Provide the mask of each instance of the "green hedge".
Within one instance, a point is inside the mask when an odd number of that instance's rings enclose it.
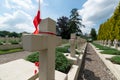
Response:
[[[1,45],[3,45],[1,41],[0,44]]]
[[[72,63],[61,53],[63,52],[56,51],[55,65],[55,69],[62,72],[67,73],[71,67]],[[39,60],[39,53],[38,52],[34,52],[34,53],[28,56],[27,59],[29,61],[35,63],[33,62],[38,62]]]
[[[0,40],[0,45],[3,45],[4,41]]]
[[[56,52],[56,56],[55,65],[55,69],[62,72],[67,73],[68,73],[69,69],[70,69],[72,64],[65,56],[63,56],[65,55],[60,52]]]
[[[10,49],[0,50],[0,54],[5,54],[17,52],[23,51],[23,49],[21,48],[17,48],[15,49]]]
[[[56,51],[64,53],[68,53],[68,47],[67,46],[65,47],[58,47],[57,46]]]
[[[35,52],[33,53],[27,57],[27,60],[34,63],[34,62],[38,62],[39,60],[39,52]]]
[[[19,42],[15,40],[10,41],[11,44],[19,44]]]
[[[113,63],[120,64],[120,56],[115,56],[110,59]]]
[[[70,44],[69,44],[63,47],[70,48]]]

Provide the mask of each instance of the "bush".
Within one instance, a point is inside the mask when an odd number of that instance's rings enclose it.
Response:
[[[114,50],[105,50],[100,53],[107,54],[116,55],[120,55],[120,51]]]
[[[120,64],[120,56],[115,56],[111,58],[110,61],[114,62],[112,63]]]
[[[55,69],[62,72],[67,73],[68,73],[69,69],[70,70],[72,63],[64,56],[65,55],[60,52],[56,52],[56,56],[55,65]]]
[[[68,72],[71,66],[70,60],[69,62],[66,57],[60,52],[57,52],[56,50],[56,54],[55,65],[55,69],[60,71],[66,73]],[[34,62],[38,62],[39,60],[39,53],[37,52],[35,52],[33,53],[27,57],[27,60],[34,63]]]
[[[70,44],[69,44],[63,47],[70,48]]]
[[[56,50],[57,52],[68,53],[68,47],[57,47]]]
[[[34,62],[38,62],[39,60],[39,52],[35,52],[33,53],[27,57],[27,60],[34,63]]]
[[[1,45],[3,45],[1,41],[0,44]]]
[[[15,40],[14,41],[10,41],[11,44],[19,44],[19,42]]]
[[[0,45],[4,45],[2,44],[6,41],[0,41]]]

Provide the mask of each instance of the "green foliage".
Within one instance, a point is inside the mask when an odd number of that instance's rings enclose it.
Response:
[[[120,64],[120,56],[115,56],[110,59],[113,63]]]
[[[82,19],[81,19],[79,14],[78,13],[78,9],[75,8],[71,10],[71,13],[70,18],[63,16],[58,19],[57,20],[56,31],[57,29],[57,35],[63,36],[61,37],[64,39],[69,39],[70,38],[70,34],[72,33],[76,33],[76,35],[81,35],[82,33],[81,29],[80,28],[85,26],[81,23]]]
[[[0,41],[0,45],[3,45],[3,41]]]
[[[68,53],[68,47],[58,47],[57,46],[56,51],[64,53]]]
[[[56,61],[55,68],[56,70],[66,73],[68,72],[71,66],[72,65],[70,61],[68,60],[67,59],[62,53],[63,52],[56,52],[56,58],[55,63]]]
[[[56,25],[57,31],[58,36],[59,35],[64,39],[69,39],[70,38],[70,34],[68,33],[69,31],[68,32],[69,28],[69,24],[68,26],[69,22],[69,18],[67,17],[63,16],[58,19],[57,20],[57,27]]]
[[[55,65],[55,69],[65,73],[67,73],[71,67],[71,65],[72,65],[70,61],[68,60],[67,59],[63,54],[63,52],[66,52],[67,50],[67,48],[68,46],[64,47],[58,47],[56,48],[56,52]],[[39,53],[37,52],[35,52],[33,53],[27,57],[27,60],[33,62],[39,61]]]
[[[10,43],[13,44],[19,44],[19,42],[15,40],[11,40]]]
[[[5,54],[17,52],[23,51],[23,49],[22,48],[18,48],[16,49],[10,49],[0,50],[0,54]]]
[[[116,55],[120,55],[120,51],[119,51],[115,49],[104,46],[94,43],[92,43],[92,44],[101,50],[104,50],[100,52],[104,54],[107,54]]]
[[[36,52],[32,53],[32,54],[28,56],[26,60],[27,60],[34,63],[34,62],[38,62],[39,60],[39,52]]]
[[[5,36],[10,34],[10,32],[8,31],[0,31],[0,35],[1,37],[5,37]]]
[[[4,45],[1,43],[0,41],[0,45]]]
[[[71,13],[69,23],[70,28],[69,29],[70,33],[73,33],[82,34],[82,32],[80,28],[80,27],[84,27],[85,26],[81,23],[82,19],[81,20],[80,16],[78,12],[78,9],[75,8],[71,10]]]
[[[120,55],[120,51],[116,50],[112,50],[114,49],[110,50],[105,50],[100,53],[107,54],[116,55]]]
[[[19,37],[19,34],[15,32],[11,32],[9,35],[9,37]]]
[[[0,31],[0,37],[4,37],[8,35],[10,37],[21,37],[22,35],[22,33],[11,32],[7,31]]]
[[[98,36],[97,39],[100,40],[108,40],[109,39],[113,41],[115,39],[116,39],[120,40],[120,2],[119,4],[116,8],[113,15],[105,22],[104,23],[100,25],[98,32]]]
[[[93,28],[92,28],[90,33],[92,40],[96,40],[97,38],[96,30]]]
[[[68,49],[69,47],[70,49],[70,44],[63,46]]]

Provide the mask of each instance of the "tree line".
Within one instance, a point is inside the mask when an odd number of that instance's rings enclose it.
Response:
[[[0,31],[0,37],[7,37],[5,36],[12,37],[21,37],[22,35],[22,33],[11,32],[7,31]]]
[[[112,42],[115,38],[116,39],[120,40],[120,2],[119,4],[116,8],[113,14],[108,20],[101,24],[98,31],[98,35],[97,39],[100,40],[112,40]]]

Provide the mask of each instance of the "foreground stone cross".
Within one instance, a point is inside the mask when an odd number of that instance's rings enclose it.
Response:
[[[50,34],[52,31],[52,33],[56,33],[56,25],[55,21],[51,20],[53,19],[48,18],[43,20],[42,21],[40,25],[40,32],[44,32],[41,34],[35,35],[33,34],[23,35],[23,48],[28,51],[38,51],[40,52],[39,59],[40,64],[39,69],[39,80],[55,80],[55,47],[60,44],[61,44],[61,38],[59,38],[55,35]]]
[[[71,35],[71,39],[69,40],[70,44],[70,53],[71,57],[74,57],[75,55],[75,44],[76,34],[74,33],[72,34]]]

